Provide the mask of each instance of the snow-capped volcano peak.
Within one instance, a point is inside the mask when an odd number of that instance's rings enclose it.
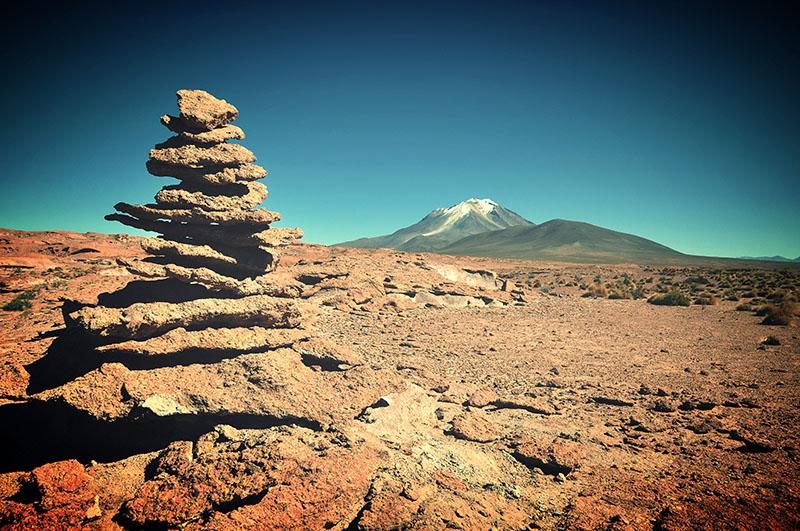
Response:
[[[487,215],[497,207],[500,206],[496,202],[488,198],[482,199],[471,198],[445,209],[437,209],[448,215],[455,214],[462,216],[464,215],[468,215],[470,211],[476,210],[483,215]]]
[[[530,225],[531,223],[517,214],[506,209],[492,199],[483,199],[471,198],[449,207],[435,209],[417,223],[389,235],[346,242],[347,245],[362,247],[392,247],[399,250],[418,251],[430,251],[447,245],[469,235],[496,230],[518,225]]]

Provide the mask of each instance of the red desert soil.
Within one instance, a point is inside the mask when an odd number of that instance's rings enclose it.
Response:
[[[140,299],[177,297],[173,283],[135,278],[116,261],[145,255],[134,236],[0,230],[0,306],[27,292],[31,308],[0,312],[0,421],[4,429],[0,465],[0,528],[374,529],[554,529],[797,529],[800,525],[798,331],[796,315],[788,326],[766,326],[751,311],[735,311],[742,302],[770,298],[773,290],[796,291],[800,275],[795,271],[691,270],[542,263],[294,245],[282,259],[281,272],[302,288],[303,311],[313,318],[318,337],[302,344],[302,357],[283,347],[299,337],[275,337],[273,346],[238,355],[198,350],[144,357],[131,351],[104,351],[65,337],[62,311],[93,304],[123,308]],[[657,285],[699,284],[698,294],[719,295],[716,305],[652,306],[644,300],[581,297],[590,284],[622,282],[655,292]],[[732,290],[750,299],[725,300]]]

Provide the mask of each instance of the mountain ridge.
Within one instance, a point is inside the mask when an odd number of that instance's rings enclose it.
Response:
[[[750,266],[754,263],[800,265],[800,259],[786,259],[782,257],[732,258],[688,255],[649,239],[579,221],[553,219],[538,225],[503,207],[493,200],[471,198],[450,207],[435,209],[418,222],[387,235],[354,240],[334,245],[367,248],[393,248],[400,251],[417,252],[433,252],[443,254],[582,263],[624,263],[690,265]]]
[[[542,259],[588,262],[642,262],[679,260],[689,256],[666,246],[642,237],[601,227],[584,222],[559,219],[554,219],[541,224],[528,227],[513,227],[469,236],[437,251],[444,254],[515,258]]]
[[[380,236],[363,238],[335,244],[348,247],[371,248],[388,247],[403,251],[422,252],[433,252],[467,236],[520,225],[533,225],[533,223],[514,212],[503,207],[493,200],[472,198],[445,208],[436,208],[415,224],[400,229],[390,234]]]

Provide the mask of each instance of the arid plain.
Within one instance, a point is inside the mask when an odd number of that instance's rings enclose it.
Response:
[[[740,269],[583,265],[469,258],[296,244],[286,249],[276,281],[297,288],[305,323],[315,328],[315,337],[287,336],[270,348],[255,348],[236,353],[180,351],[181,332],[169,335],[162,355],[99,347],[66,333],[63,315],[88,304],[123,309],[140,300],[195,298],[170,280],[137,278],[119,263],[144,256],[137,237],[3,230],[0,234],[0,303],[9,307],[0,313],[0,417],[4,430],[0,466],[0,525],[5,528],[112,528],[501,529],[684,529],[688,528],[793,529],[800,525],[798,330],[795,314],[784,325],[766,325],[756,310],[770,304],[787,307],[800,286],[798,269]],[[650,305],[648,297],[675,290],[689,295],[690,306]]]

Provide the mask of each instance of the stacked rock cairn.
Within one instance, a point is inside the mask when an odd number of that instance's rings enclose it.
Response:
[[[176,134],[150,151],[147,169],[152,175],[179,179],[179,184],[165,186],[157,193],[153,204],[137,205],[122,203],[115,205],[116,212],[105,217],[131,227],[160,233],[160,237],[145,239],[142,246],[151,256],[143,260],[121,262],[134,274],[152,279],[175,279],[183,283],[202,286],[204,296],[179,302],[137,302],[126,308],[88,307],[71,314],[71,324],[103,340],[100,350],[143,355],[173,354],[195,349],[215,349],[246,352],[288,346],[305,336],[300,327],[301,312],[294,299],[300,295],[301,285],[273,273],[279,261],[280,250],[302,236],[300,229],[270,227],[280,215],[258,207],[267,195],[267,188],[258,181],[267,175],[267,171],[254,163],[255,155],[240,144],[228,142],[245,138],[242,129],[230,123],[238,117],[238,109],[202,90],[178,90],[177,95],[179,116],[162,116],[161,123]]]

